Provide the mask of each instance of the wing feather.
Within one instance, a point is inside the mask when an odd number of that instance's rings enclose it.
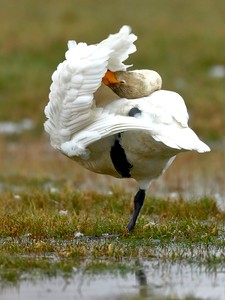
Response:
[[[199,152],[206,152],[210,150],[208,146],[199,139],[192,129],[188,127],[188,113],[183,98],[175,92],[161,90],[153,93],[149,96],[141,99],[133,99],[132,101],[127,99],[121,99],[109,104],[93,123],[89,125],[86,129],[73,136],[72,139],[61,146],[64,153],[65,153],[69,156],[80,156],[83,158],[88,158],[88,146],[96,141],[121,132],[143,130],[152,137],[155,141],[160,142],[171,148],[179,150],[195,150]],[[140,116],[136,118],[127,116],[132,107],[138,107],[142,112]]]
[[[93,143],[103,138],[122,132],[130,130],[146,130],[157,141],[161,142],[167,146],[176,149],[196,150],[200,152],[209,151],[208,146],[201,142],[193,131],[188,126],[188,114],[183,98],[176,93],[162,90],[154,93],[144,99],[129,100],[123,99],[114,102],[105,108],[97,107],[94,101],[94,94],[101,84],[104,75],[107,69],[114,71],[125,70],[128,66],[124,65],[123,61],[127,59],[130,54],[137,50],[134,44],[136,36],[130,33],[130,28],[124,25],[118,33],[111,35],[100,43],[96,45],[88,45],[85,43],[77,43],[74,41],[69,41],[68,46],[68,50],[65,55],[66,59],[58,65],[57,69],[52,76],[52,83],[50,88],[49,101],[45,109],[45,113],[48,120],[45,123],[45,130],[49,133],[52,146],[58,149],[68,156],[79,156],[84,158],[88,158],[88,146]],[[141,118],[136,118],[128,117],[128,111],[132,106],[137,105],[143,113]],[[124,103],[129,103],[129,105],[124,105]]]
[[[61,150],[61,144],[69,141],[74,136],[94,122],[99,116],[102,109],[95,106],[93,95],[101,84],[104,75],[107,69],[114,71],[120,70],[124,70],[128,67],[122,63],[132,53],[137,50],[133,43],[137,37],[133,34],[128,26],[123,26],[118,33],[111,35],[100,43],[96,45],[88,45],[85,43],[77,43],[74,41],[68,41],[68,50],[65,55],[65,60],[58,65],[57,69],[52,76],[52,83],[50,88],[49,101],[45,109],[45,114],[48,120],[44,124],[45,130],[49,133],[52,146],[57,149]]]

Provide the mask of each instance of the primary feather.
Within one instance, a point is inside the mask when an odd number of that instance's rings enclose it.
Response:
[[[126,70],[127,66],[122,63],[130,54],[137,50],[133,43],[136,39],[135,35],[130,33],[130,27],[124,26],[117,34],[111,35],[100,43],[96,45],[88,45],[85,43],[77,43],[74,41],[69,41],[68,46],[68,50],[66,53],[66,60],[59,64],[56,71],[52,74],[52,84],[50,88],[49,102],[45,109],[45,114],[48,119],[45,123],[45,129],[49,134],[51,139],[51,143],[54,148],[61,150],[61,145],[65,142],[70,140],[72,136],[86,127],[94,121],[101,113],[101,109],[96,109],[93,97],[94,92],[100,87],[103,77],[106,72],[107,68],[113,71],[120,70]]]

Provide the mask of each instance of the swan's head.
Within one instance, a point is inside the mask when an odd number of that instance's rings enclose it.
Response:
[[[134,99],[144,97],[149,95],[153,92],[157,90],[161,89],[162,84],[162,80],[160,76],[157,72],[150,70],[121,71],[113,72],[108,70],[102,80],[104,84],[111,88],[120,98]]]

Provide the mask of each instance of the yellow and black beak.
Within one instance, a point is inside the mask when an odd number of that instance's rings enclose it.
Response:
[[[120,82],[116,77],[115,73],[109,70],[107,70],[107,71],[102,79],[103,83],[108,86],[113,85],[111,84],[116,84]]]

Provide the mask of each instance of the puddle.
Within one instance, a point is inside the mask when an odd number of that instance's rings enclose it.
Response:
[[[225,76],[225,66],[223,65],[214,65],[210,67],[208,71],[208,73],[209,77],[214,78],[224,78]]]
[[[211,268],[204,266],[197,266],[196,264],[170,263],[155,261],[145,261],[140,264],[134,272],[129,272],[125,275],[103,272],[96,275],[85,273],[75,271],[74,275],[67,279],[62,277],[24,280],[15,286],[4,286],[0,291],[0,299],[9,300],[26,300],[30,299],[34,300],[45,299],[51,300],[64,299],[81,299],[85,300],[94,299],[122,300],[131,299],[203,299],[225,299],[225,269],[223,265],[218,268]]]
[[[34,126],[32,120],[28,119],[24,119],[20,122],[18,123],[7,121],[9,122],[0,122],[0,133],[3,134],[9,135],[14,134],[20,134],[24,132],[25,131],[33,129]]]

